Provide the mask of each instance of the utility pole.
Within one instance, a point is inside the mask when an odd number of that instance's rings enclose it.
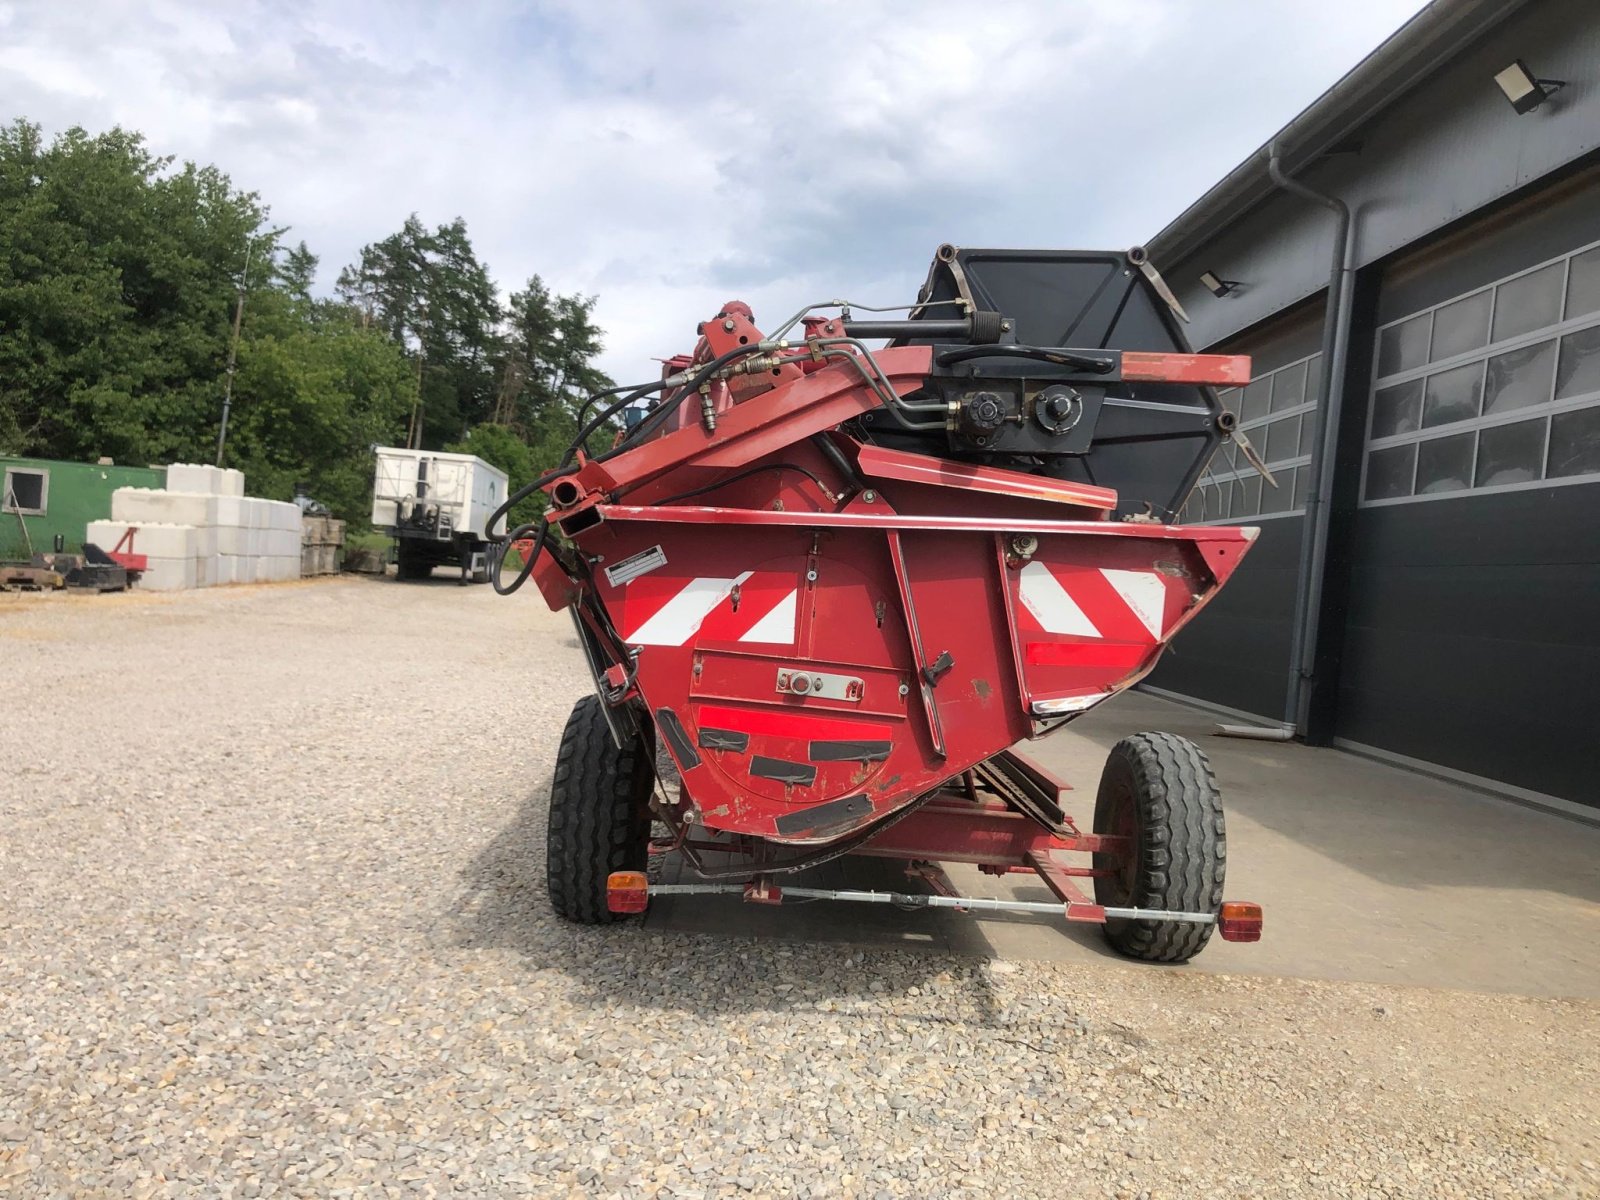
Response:
[[[231,396],[236,366],[237,351],[242,327],[242,317],[253,245],[247,244],[247,253],[245,267],[238,288],[226,373],[222,413],[217,445],[216,466],[221,467],[224,461],[224,451],[231,405]]]

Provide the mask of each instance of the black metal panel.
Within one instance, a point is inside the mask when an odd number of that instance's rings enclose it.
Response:
[[[1141,253],[1131,251],[1012,250],[960,248],[940,246],[912,317],[931,326],[963,311],[954,300],[1003,315],[1011,325],[1003,337],[1023,346],[1186,353],[1191,349],[1176,315],[1140,267]],[[1222,436],[1215,421],[1222,408],[1212,387],[1164,383],[1116,382],[1108,385],[1088,447],[1030,447],[1027,452],[1044,456],[1041,474],[1113,488],[1118,494],[1117,516],[1151,513],[1164,520],[1175,517]],[[1024,362],[997,356],[970,359],[950,370],[970,389],[989,379],[1026,378],[1022,391],[1030,392],[1064,374],[1080,378],[1083,372],[1038,361]],[[940,337],[902,338],[894,344],[938,344]],[[979,458],[1012,466],[986,456],[1007,446],[986,443]]]
[[[742,753],[748,748],[750,738],[748,733],[707,727],[702,727],[698,733],[698,746],[703,749],[728,751]]]
[[[670,708],[662,707],[656,711],[656,721],[667,742],[673,756],[681,771],[688,771],[700,765],[701,759],[690,740],[679,718]]]
[[[1596,730],[1600,725],[1600,485],[1581,485],[1362,509],[1358,512],[1337,728],[1343,738],[1574,801],[1600,805],[1596,774]]]
[[[814,762],[830,762],[853,761],[864,763],[886,761],[894,745],[888,741],[860,740],[821,740],[810,742],[808,756]]]
[[[750,760],[749,773],[753,776],[801,786],[811,786],[815,782],[817,771],[815,767],[805,763],[801,763],[759,755],[755,755]]]
[[[1228,583],[1188,627],[1179,634],[1147,681],[1153,686],[1276,720],[1280,718],[1286,701],[1292,614],[1303,518],[1293,517],[1261,521],[1261,536]]]

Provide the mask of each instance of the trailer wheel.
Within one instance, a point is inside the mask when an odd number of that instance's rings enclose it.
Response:
[[[1131,838],[1133,850],[1128,854],[1095,853],[1093,866],[1111,873],[1095,878],[1095,898],[1100,905],[1215,913],[1220,910],[1226,865],[1226,839],[1221,799],[1207,758],[1191,740],[1167,733],[1147,732],[1124,738],[1111,749],[1102,775],[1094,813],[1094,832]],[[1199,952],[1210,938],[1215,925],[1112,917],[1105,922],[1105,937],[1116,950],[1131,957],[1152,962],[1185,962]]]
[[[606,887],[610,872],[647,868],[650,822],[648,802],[653,776],[653,749],[643,740],[620,752],[613,741],[599,698],[591,694],[577,701],[562,734],[551,792],[547,836],[547,881],[551,904],[559,917],[582,924],[606,924],[621,918],[607,908]]]

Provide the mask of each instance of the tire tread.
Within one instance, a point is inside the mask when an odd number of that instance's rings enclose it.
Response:
[[[1133,907],[1216,913],[1220,910],[1226,867],[1226,835],[1221,799],[1209,761],[1194,742],[1170,733],[1148,732],[1127,737],[1112,747],[1096,807],[1095,831],[1109,833],[1108,784],[1116,771],[1130,771],[1140,830],[1139,861],[1132,898]],[[1107,938],[1119,952],[1147,961],[1175,963],[1189,960],[1208,943],[1215,926],[1168,921],[1112,919],[1105,926]],[[1097,898],[1107,894],[1097,878]]]
[[[612,871],[644,869],[647,861],[649,824],[647,802],[652,780],[652,752],[642,744],[619,751],[613,742],[599,697],[589,694],[575,704],[561,738],[552,784],[547,832],[547,884],[552,907],[560,917],[580,924],[607,924],[622,918],[606,905],[606,881]]]

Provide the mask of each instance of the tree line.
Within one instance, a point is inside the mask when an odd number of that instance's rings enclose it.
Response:
[[[313,293],[320,261],[303,242],[290,243],[257,193],[238,190],[219,169],[152,154],[141,135],[118,128],[94,136],[75,127],[46,142],[38,125],[19,119],[0,129],[0,453],[82,461],[106,456],[125,464],[214,461],[237,305],[243,296],[225,460],[244,471],[252,494],[288,499],[297,483],[359,527],[368,511],[375,443],[473,452],[507,470],[515,487],[555,462],[576,431],[575,412],[585,396],[612,383],[593,364],[603,345],[590,296],[554,294],[537,275],[505,300],[459,218],[431,228],[413,214],[396,233],[368,245],[340,272],[332,298]]]

